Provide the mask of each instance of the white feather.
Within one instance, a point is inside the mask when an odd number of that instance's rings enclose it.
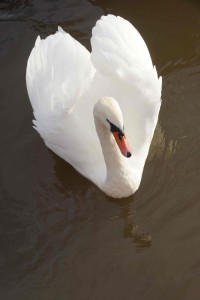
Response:
[[[125,131],[133,149],[133,155],[129,160],[130,165],[139,175],[140,182],[144,165],[157,121],[161,102],[160,100],[161,94],[162,78],[158,79],[156,70],[153,66],[149,52],[145,43],[138,31],[127,21],[120,17],[109,15],[101,18],[93,29],[91,38],[92,50],[91,54],[79,43],[59,27],[57,32],[43,40],[38,37],[28,60],[26,78],[28,93],[34,112],[35,120],[33,121],[35,129],[39,132],[48,147],[72,165],[82,174],[100,186],[106,177],[106,166],[97,134],[95,129],[93,117],[93,109],[95,104],[101,97],[110,96],[118,101],[124,117]]]

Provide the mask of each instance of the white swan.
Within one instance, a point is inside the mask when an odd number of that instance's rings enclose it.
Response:
[[[161,103],[161,93],[162,79],[158,77],[156,70],[152,63],[151,58],[146,45],[139,33],[129,22],[122,18],[109,15],[101,18],[93,29],[91,38],[92,52],[90,53],[79,43],[60,28],[56,33],[43,40],[38,37],[28,60],[26,76],[27,89],[34,113],[34,126],[44,140],[47,146],[70,164],[83,175],[88,178],[107,194],[113,197],[126,197],[132,194],[138,189],[140,183],[144,165],[157,121]],[[125,138],[125,131],[129,144]]]

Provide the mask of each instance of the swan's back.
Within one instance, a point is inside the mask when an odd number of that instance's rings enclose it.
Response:
[[[162,82],[158,77],[146,45],[139,33],[129,22],[120,17],[109,15],[101,18],[94,27],[91,41],[92,47],[91,55],[86,49],[61,29],[56,33],[42,41],[38,38],[28,60],[26,77],[28,93],[34,112],[35,120],[33,121],[36,129],[40,134],[48,147],[71,164],[82,174],[99,185],[105,180],[106,172],[105,165],[99,141],[94,127],[93,112],[94,105],[102,96],[110,96],[115,98],[119,103],[124,116],[125,131],[133,149],[133,156],[129,160],[131,165],[141,173],[144,165],[157,120],[160,107],[161,86]]]

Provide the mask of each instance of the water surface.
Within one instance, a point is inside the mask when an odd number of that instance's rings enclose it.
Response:
[[[200,164],[200,20],[200,2],[192,0],[156,1],[72,0],[65,1],[41,0],[23,0],[7,1],[0,2],[0,122],[0,221],[0,288],[1,300],[66,300],[134,299],[138,300],[173,299],[177,300],[200,299],[200,186],[199,182]],[[27,59],[38,33],[43,37],[55,32],[59,24],[89,49],[90,45],[91,30],[99,16],[109,13],[118,14],[132,22],[144,37],[158,71],[163,77],[163,102],[155,135],[145,167],[139,191],[133,196],[125,200],[111,200],[98,189],[45,147],[44,143],[32,127],[33,117],[25,86],[25,72]]]

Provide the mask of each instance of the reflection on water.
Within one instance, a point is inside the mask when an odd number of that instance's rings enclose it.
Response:
[[[55,1],[27,0],[5,1],[0,2],[0,32],[1,95],[0,112],[1,119],[0,134],[0,217],[1,221],[0,232],[1,245],[0,250],[0,286],[1,298],[6,300],[105,299],[199,299],[200,260],[199,256],[200,240],[200,228],[199,224],[200,206],[199,198],[200,148],[200,105],[199,98],[200,62],[199,57],[200,45],[199,25],[200,1],[139,1],[85,0]],[[27,58],[38,34],[43,37],[54,32],[59,24],[88,48],[91,29],[101,15],[109,12],[117,14],[129,19],[139,30],[147,42],[154,62],[163,78],[162,106],[158,124],[145,167],[140,188],[136,194],[128,199],[114,200],[108,197],[71,167],[46,148],[40,138],[31,126],[32,112],[27,96],[24,78]]]

